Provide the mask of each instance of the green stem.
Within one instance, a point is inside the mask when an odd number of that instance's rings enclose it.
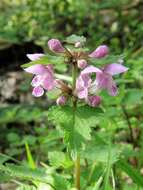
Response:
[[[78,66],[74,65],[72,67],[72,73],[73,85],[72,86],[74,92],[76,85],[77,71],[77,67]]]
[[[96,164],[96,162],[95,162],[92,167],[90,172],[89,175],[87,182],[87,186],[90,182],[92,177],[95,170]]]
[[[78,189],[76,190],[80,190],[80,156],[78,152],[75,162],[75,172],[74,170],[75,174],[75,187]],[[72,77],[73,81],[72,85],[73,93],[73,95],[76,87],[77,70],[77,65],[73,64],[72,67]],[[73,98],[73,131],[74,129],[75,117],[75,113],[77,105],[77,100],[74,96]]]
[[[78,189],[76,190],[80,190],[80,157],[78,154],[75,162],[75,187]]]

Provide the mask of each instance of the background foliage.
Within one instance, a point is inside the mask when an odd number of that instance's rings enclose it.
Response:
[[[1,155],[0,160],[1,182],[8,182],[16,178],[14,182],[19,190],[24,189],[35,189],[37,186],[39,189],[50,189],[49,183],[54,185],[56,189],[60,188],[69,190],[71,188],[72,176],[71,178],[73,164],[69,156],[65,152],[65,147],[62,142],[62,139],[65,134],[59,129],[60,122],[57,117],[56,126],[51,123],[52,114],[58,113],[65,118],[67,117],[67,108],[61,112],[61,110],[52,109],[51,115],[48,115],[48,108],[53,102],[47,101],[45,96],[43,99],[34,99],[31,95],[29,91],[30,78],[20,70],[20,64],[28,61],[25,55],[27,53],[33,53],[37,51],[47,51],[47,40],[52,37],[63,39],[67,36],[73,33],[87,37],[87,43],[91,50],[100,44],[104,43],[109,45],[112,54],[123,54],[126,66],[130,68],[128,73],[121,77],[116,79],[120,87],[120,92],[119,96],[112,98],[104,93],[105,98],[102,106],[105,112],[104,117],[100,120],[91,117],[87,126],[83,131],[82,136],[88,140],[86,150],[82,156],[82,188],[86,185],[88,190],[98,189],[98,185],[102,183],[104,177],[104,188],[112,189],[109,184],[109,173],[115,175],[110,175],[113,182],[116,181],[116,189],[127,190],[139,190],[143,189],[142,177],[143,163],[142,155],[143,125],[143,110],[142,106],[143,102],[143,91],[142,87],[143,81],[143,31],[142,18],[143,2],[140,0],[87,0],[85,1],[73,0],[0,0],[0,74],[0,147]],[[89,141],[90,137],[90,129],[87,127],[93,123],[92,141]],[[18,163],[22,160],[22,165],[14,167],[13,163]],[[34,171],[30,169],[38,165],[42,167]],[[86,116],[83,112],[81,118]],[[88,164],[83,161],[88,160]],[[108,158],[109,152],[111,159]],[[79,120],[81,128],[82,126]]]

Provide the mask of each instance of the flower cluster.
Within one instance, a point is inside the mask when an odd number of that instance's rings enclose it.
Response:
[[[68,63],[72,65],[78,72],[76,76],[75,85],[65,83],[61,80],[56,78],[54,72],[53,65],[49,63],[49,64],[45,65],[39,64],[33,65],[25,69],[26,72],[33,73],[34,77],[31,83],[33,90],[32,94],[37,97],[43,96],[44,91],[50,91],[56,89],[60,91],[58,97],[56,101],[58,105],[65,105],[68,99],[69,98],[74,96],[75,98],[85,102],[90,106],[95,107],[99,105],[101,101],[101,98],[98,93],[102,90],[107,90],[108,94],[112,96],[116,96],[118,94],[118,90],[115,81],[113,80],[113,76],[125,72],[129,69],[120,63],[122,62],[113,63],[105,65],[101,68],[98,68],[94,66],[89,64],[91,59],[101,59],[109,54],[109,49],[106,45],[102,45],[96,48],[93,52],[89,53],[80,50],[82,44],[78,41],[74,44],[74,48],[79,48],[79,51],[75,51],[63,46],[61,42],[57,39],[52,39],[48,41],[48,48],[58,56],[62,56],[68,58]],[[27,54],[27,57],[32,61],[38,60],[45,55],[43,54],[39,54]]]

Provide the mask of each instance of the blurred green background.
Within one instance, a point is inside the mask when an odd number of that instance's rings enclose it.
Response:
[[[120,93],[118,97],[114,98],[107,97],[103,103],[108,112],[110,117],[115,119],[113,126],[110,130],[114,133],[117,141],[132,144],[128,127],[131,125],[133,129],[133,133],[135,140],[136,147],[142,147],[142,142],[143,136],[142,132],[143,94],[142,86],[143,82],[143,0],[51,0],[0,0],[0,151],[21,160],[25,160],[25,141],[31,146],[31,150],[37,161],[42,160],[46,160],[47,152],[46,150],[50,150],[58,146],[61,147],[56,140],[61,138],[61,134],[56,131],[50,130],[52,128],[47,121],[47,109],[51,102],[47,101],[45,97],[38,99],[34,98],[31,94],[30,83],[31,77],[23,72],[20,66],[23,63],[27,62],[26,53],[43,52],[47,52],[47,41],[51,38],[58,38],[62,40],[67,36],[72,34],[83,35],[87,38],[87,45],[93,51],[99,44],[107,44],[110,48],[111,54],[124,54],[125,65],[129,67],[129,72],[121,78],[117,78],[117,82],[120,83]],[[100,125],[104,128],[108,121],[104,120]],[[142,166],[142,158],[141,163]]]

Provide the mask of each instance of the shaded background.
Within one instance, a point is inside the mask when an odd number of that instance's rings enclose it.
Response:
[[[119,80],[121,94],[113,101],[109,98],[104,102],[105,106],[117,107],[123,103],[125,110],[121,109],[123,113],[115,115],[117,118],[118,127],[114,129],[118,135],[119,128],[123,134],[120,134],[126,142],[132,143],[130,139],[128,129],[126,134],[125,129],[132,125],[135,138],[139,140],[139,146],[142,139],[142,113],[143,93],[142,89],[143,79],[143,22],[143,2],[140,0],[85,0],[23,0],[1,0],[0,3],[0,151],[16,158],[21,159],[25,159],[25,150],[24,143],[27,142],[31,145],[33,154],[37,155],[36,160],[44,160],[47,153],[44,151],[59,143],[54,141],[56,137],[51,138],[52,146],[47,139],[48,132],[47,123],[47,119],[45,115],[48,105],[48,103],[45,97],[38,99],[34,98],[31,94],[30,83],[31,77],[23,72],[20,65],[28,61],[26,53],[47,52],[47,41],[51,38],[57,38],[62,39],[71,34],[84,35],[87,39],[87,44],[92,50],[100,44],[107,44],[110,48],[111,54],[124,54],[125,59],[125,63],[130,69],[126,76]],[[104,127],[104,123],[100,124]]]

